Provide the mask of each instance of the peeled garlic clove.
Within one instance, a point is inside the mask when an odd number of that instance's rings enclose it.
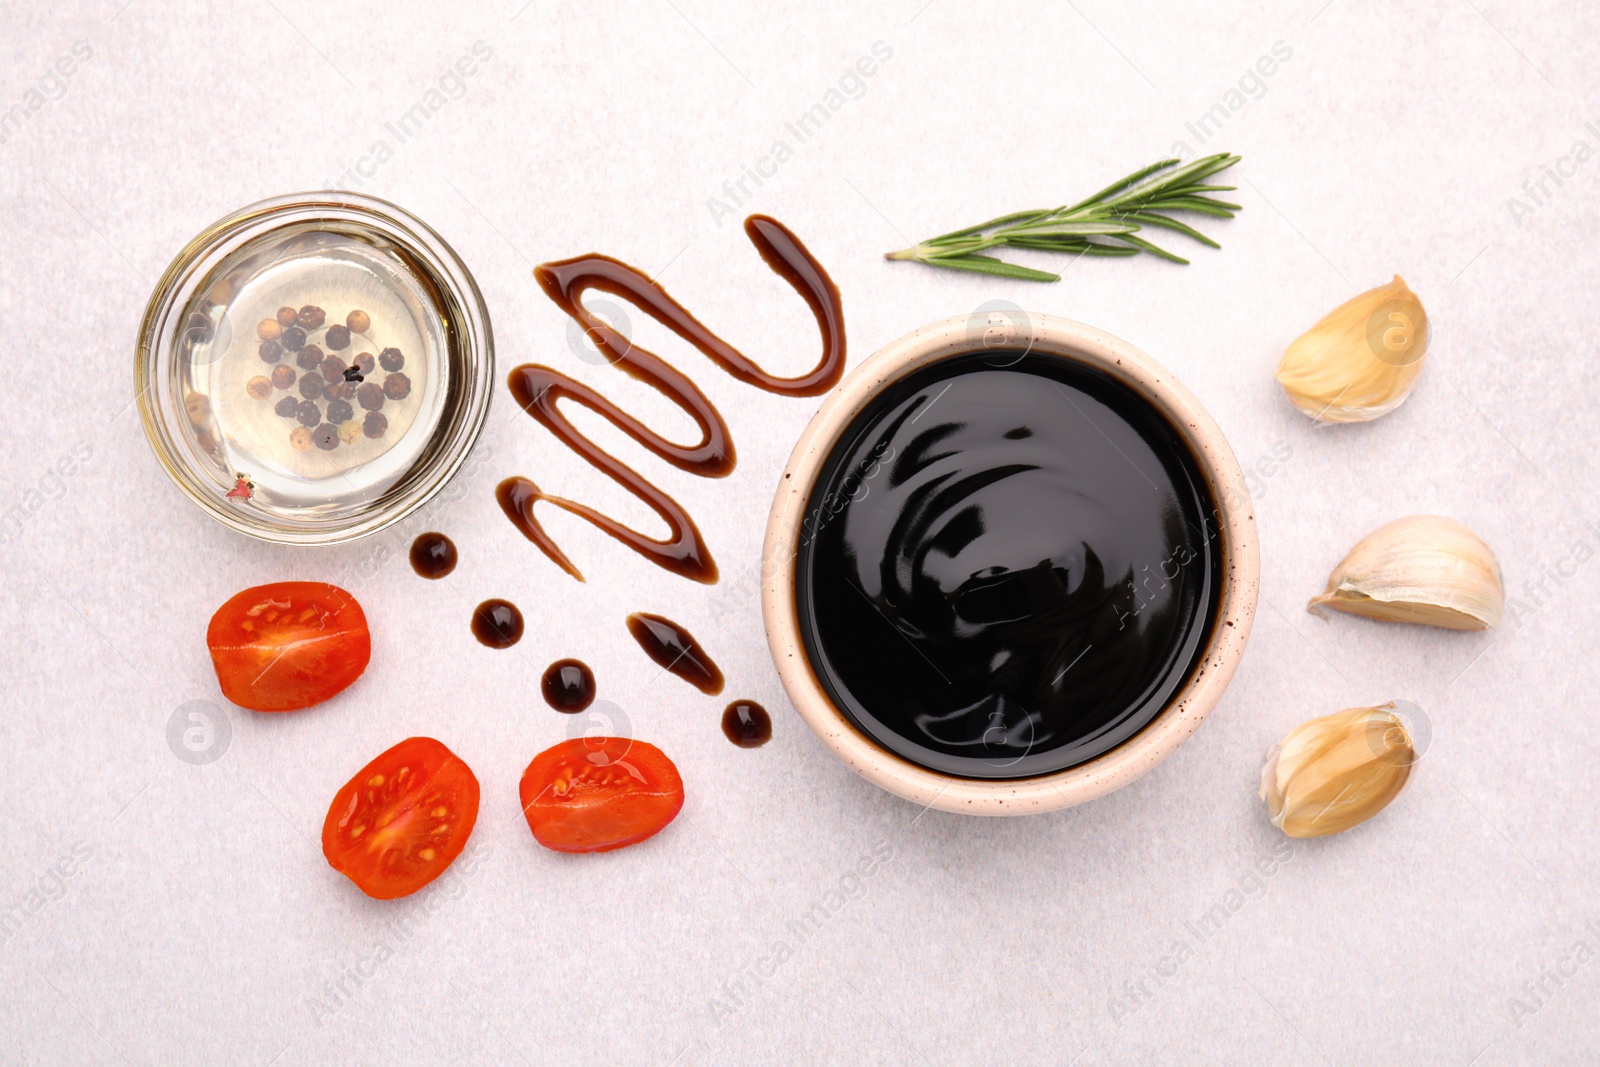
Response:
[[[1277,372],[1278,381],[1297,408],[1317,421],[1340,423],[1370,421],[1395,410],[1408,396],[1421,369],[1429,339],[1428,319],[1420,301],[1397,274],[1391,283],[1366,292],[1337,307],[1286,349]]]
[[[1380,707],[1348,709],[1329,716],[1313,719],[1294,728],[1269,754],[1262,775],[1260,795],[1266,802],[1271,822],[1292,838],[1310,838],[1338,833],[1362,823],[1386,807],[1403,790],[1417,756],[1410,723],[1402,711],[1407,702],[1391,702]]]
[[[1319,615],[1324,607],[1370,618],[1437,626],[1457,630],[1483,630],[1499,623],[1504,597],[1499,568],[1491,549],[1464,524],[1444,516],[1412,516],[1389,523],[1365,537],[1350,550],[1329,577],[1324,593],[1308,602],[1308,611]]]

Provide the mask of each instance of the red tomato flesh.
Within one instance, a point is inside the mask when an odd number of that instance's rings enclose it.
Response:
[[[441,875],[462,851],[475,825],[480,799],[479,783],[470,768],[437,739],[414,736],[390,748],[364,767],[335,795],[323,827],[323,849],[328,862],[371,898],[392,899],[412,894]]]
[[[214,613],[207,631],[207,642],[222,692],[227,699],[246,709],[271,712],[295,710],[323,702],[349,686],[366,669],[372,648],[365,614],[352,595],[333,585],[316,582],[282,582],[243,590],[225,603]]]
[[[561,852],[601,852],[628,846],[653,836],[674,819],[684,803],[684,788],[676,767],[661,750],[647,743],[626,738],[580,737],[558,744],[536,756],[521,778],[520,795],[524,813],[536,840],[545,847]]]

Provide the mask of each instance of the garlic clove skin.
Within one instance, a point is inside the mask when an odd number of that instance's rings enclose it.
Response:
[[[1388,805],[1405,787],[1417,757],[1411,725],[1402,709],[1407,702],[1392,702],[1376,708],[1355,708],[1307,721],[1294,728],[1269,754],[1262,773],[1260,792],[1272,823],[1292,838],[1312,838],[1342,832],[1370,819]]]
[[[1408,397],[1420,372],[1429,342],[1428,318],[1420,301],[1398,274],[1391,282],[1356,296],[1329,313],[1285,350],[1276,376],[1291,402],[1314,421],[1340,423],[1371,421],[1393,411]]]
[[[1309,600],[1308,611],[1322,616],[1324,607],[1373,619],[1420,624],[1467,631],[1485,630],[1499,623],[1505,598],[1499,568],[1492,550],[1470,529],[1451,517],[1422,515],[1400,519],[1379,528],[1358,542],[1335,567],[1322,594]]]

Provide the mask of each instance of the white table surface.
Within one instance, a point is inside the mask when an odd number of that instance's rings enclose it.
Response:
[[[29,508],[0,549],[0,903],[14,906],[0,954],[0,1061],[8,1063],[894,1063],[917,1064],[1556,1063],[1590,1059],[1600,1033],[1595,720],[1596,486],[1595,212],[1598,156],[1596,9],[1578,0],[974,3],[804,6],[647,0],[597,10],[548,0],[415,4],[19,0],[0,11],[0,108],[25,108],[0,150],[0,365],[5,383],[0,506]],[[431,518],[462,550],[448,581],[423,583],[402,560],[410,532],[324,550],[275,548],[223,530],[181,497],[152,458],[131,402],[135,329],[154,280],[190,235],[239,205],[336,181],[386,138],[394,153],[357,181],[438,227],[474,270],[492,313],[501,370],[536,359],[592,382],[670,433],[689,425],[666,401],[568,348],[565,321],[530,277],[534,262],[602,250],[652,271],[707,323],[769,367],[792,372],[815,361],[816,333],[804,306],[761,263],[735,223],[749,209],[785,220],[830,269],[845,297],[852,365],[915,326],[1001,299],[1108,328],[1171,367],[1210,407],[1244,464],[1290,452],[1258,486],[1264,593],[1247,657],[1215,715],[1171,759],[1138,783],[1078,810],[1009,821],[922,812],[851,775],[804,729],[775,682],[750,586],[774,479],[817,400],[778,399],[738,384],[634,313],[635,338],[685,366],[729,417],[741,464],[720,482],[674,472],[590,419],[584,423],[691,507],[725,573],[717,589],[674,578],[554,510],[545,520],[590,580],[579,586],[522,539],[495,507],[494,482],[516,472],[643,524],[650,516],[497,393],[474,472]],[[1000,212],[1076,199],[1173,148],[1240,151],[1241,217],[1206,226],[1225,246],[1184,269],[1147,258],[1077,263],[1059,285],[1036,285],[885,262],[879,253]],[[185,701],[222,701],[203,643],[210,612],[240,587],[293,577],[341,582],[366,605],[376,644],[367,676],[322,708],[275,717],[232,709],[230,747],[206,767],[175,759],[165,728]],[[516,783],[528,760],[568,728],[536,693],[542,667],[565,654],[593,663],[602,693],[681,767],[689,797],[679,820],[647,845],[595,858],[537,848],[518,814]],[[476,866],[428,895],[388,904],[366,900],[324,863],[317,838],[330,796],[367,758],[418,732],[444,739],[484,783]],[[1495,547],[1515,605],[1498,631],[1471,635],[1308,616],[1301,607],[1351,542],[1383,521],[1420,510],[1459,516]],[[1425,708],[1433,741],[1403,797],[1372,823],[1333,839],[1285,845],[1254,795],[1263,752],[1299,720],[1399,696]],[[1315,429],[1281,397],[1271,373],[1284,346],[1335,304],[1400,272],[1423,298],[1435,328],[1427,365],[1408,404],[1374,425]],[[721,226],[707,206],[880,40],[893,56]],[[642,608],[674,616],[699,634],[730,680],[720,701],[658,672],[625,635],[624,614]],[[481,40],[493,53],[404,145],[385,131]],[[468,634],[469,606],[493,595],[522,605],[529,633],[513,651],[488,651]],[[717,729],[724,700],[743,695],[774,711],[775,739],[755,752],[733,748]],[[1277,42],[1291,53],[1235,112],[1226,96]],[[31,111],[27,94],[81,40],[90,54]],[[1186,127],[1221,102],[1228,119],[1202,147]],[[828,918],[802,945],[788,926],[820,902]],[[874,847],[893,858],[859,883],[846,877]],[[1523,188],[1560,164],[1565,176],[1534,203]],[[76,448],[90,456],[58,481],[49,472]]]

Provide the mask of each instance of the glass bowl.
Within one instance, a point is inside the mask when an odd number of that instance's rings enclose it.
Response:
[[[487,415],[493,375],[493,336],[481,294],[461,259],[434,230],[392,203],[346,192],[316,192],[268,199],[229,214],[193,239],[168,267],[151,297],[141,326],[136,361],[138,400],[147,435],[162,466],[189,498],[223,525],[265,540],[291,544],[331,544],[368,535],[405,517],[440,490],[468,455]]]

